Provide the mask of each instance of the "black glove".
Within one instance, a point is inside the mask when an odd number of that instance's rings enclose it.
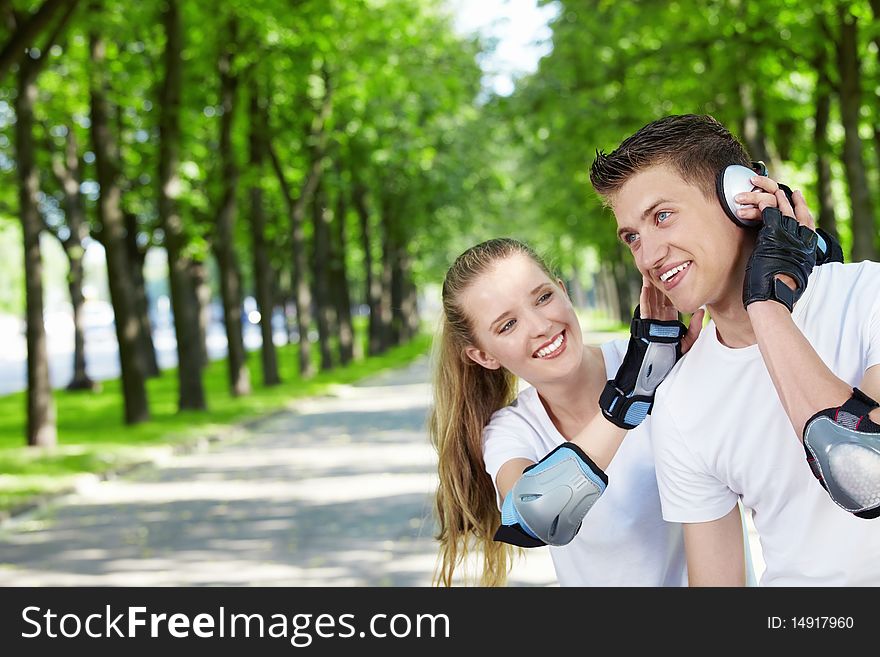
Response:
[[[821,228],[817,228],[816,231],[821,240],[817,240],[817,249],[816,266],[833,262],[844,263],[844,256],[841,245],[835,239],[835,238]],[[824,241],[824,250],[822,247],[821,241]]]
[[[747,264],[743,288],[743,303],[745,307],[756,301],[773,300],[781,303],[791,310],[806,288],[809,275],[816,263],[817,234],[805,226],[799,224],[795,218],[783,215],[776,207],[767,207],[762,212],[763,223],[759,232],[754,250]],[[794,291],[775,277],[779,274],[786,274],[795,280],[797,287]]]
[[[844,263],[844,257],[842,248],[838,241],[828,233],[820,228],[816,228],[816,232],[819,237],[817,241],[816,258],[816,266],[818,266],[832,262]],[[794,207],[795,203],[792,189],[783,183],[778,183],[779,188],[782,189],[792,207]]]
[[[609,421],[622,428],[631,429],[640,424],[652,408],[655,391],[681,356],[681,340],[688,329],[678,320],[664,321],[640,318],[639,306],[636,306],[631,324],[631,336],[625,357],[614,379],[607,382],[599,400],[600,409]]]

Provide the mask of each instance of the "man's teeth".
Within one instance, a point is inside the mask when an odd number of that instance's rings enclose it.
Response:
[[[542,358],[556,351],[562,344],[564,339],[562,332],[552,343],[547,346],[542,348],[536,352],[537,356]]]
[[[689,261],[677,266],[660,275],[660,281],[666,282],[676,274],[685,269],[689,266],[690,262]]]

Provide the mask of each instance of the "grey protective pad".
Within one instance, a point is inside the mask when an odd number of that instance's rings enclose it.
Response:
[[[565,545],[573,539],[579,529],[584,516],[604,492],[605,482],[581,459],[571,450],[560,450],[521,477],[512,489],[514,506],[529,529],[548,545]]]
[[[859,512],[880,507],[880,434],[863,432],[840,424],[826,416],[819,416],[811,421],[804,432],[804,444],[815,458],[832,500],[847,511]]]

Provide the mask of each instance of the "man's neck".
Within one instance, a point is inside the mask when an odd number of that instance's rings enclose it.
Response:
[[[748,315],[742,303],[741,295],[736,298],[728,301],[709,305],[708,309],[710,316],[715,322],[717,336],[720,342],[730,348],[742,348],[756,344],[757,340]]]
[[[730,348],[742,348],[756,344],[757,340],[747,312],[743,305],[742,294],[743,284],[747,262],[754,245],[753,241],[745,243],[737,264],[729,279],[731,283],[715,302],[707,305],[710,316],[715,322],[717,335],[720,342]]]

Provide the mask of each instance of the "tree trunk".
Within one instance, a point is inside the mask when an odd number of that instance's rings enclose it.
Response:
[[[177,0],[167,0],[162,18],[166,35],[165,58],[165,76],[161,87],[159,101],[159,158],[158,211],[160,223],[163,229],[169,269],[169,285],[177,349],[178,410],[201,410],[207,408],[201,371],[207,360],[204,341],[199,330],[199,306],[193,287],[191,272],[192,262],[185,255],[187,237],[178,205],[181,183],[178,172],[181,134],[180,125],[180,113],[182,82],[182,28]]]
[[[742,137],[750,156],[754,160],[760,160],[766,162],[770,161],[770,155],[765,134],[763,128],[764,121],[755,98],[756,93],[753,85],[749,82],[741,82],[738,86],[741,107],[743,112]]]
[[[0,81],[4,77],[7,71],[18,61],[22,59],[21,54],[33,45],[40,33],[46,30],[59,9],[67,6],[69,12],[73,11],[78,0],[44,0],[41,6],[25,20],[19,20],[8,40],[0,50]],[[51,46],[53,39],[47,46]],[[49,50],[45,47],[44,52]]]
[[[50,230],[62,245],[69,262],[68,285],[73,315],[74,335],[73,375],[66,390],[96,390],[97,386],[87,375],[86,367],[83,316],[84,297],[82,287],[84,274],[82,261],[85,249],[83,243],[90,232],[85,212],[85,206],[80,186],[82,180],[78,148],[73,130],[68,125],[64,153],[62,157],[52,156],[52,168],[62,190],[63,196],[63,206],[68,234],[65,239],[57,230]]]
[[[381,279],[375,275],[374,270],[372,250],[372,235],[371,216],[368,204],[366,187],[358,182],[354,182],[353,202],[360,220],[362,248],[364,252],[365,298],[369,311],[368,350],[368,355],[376,355],[382,351],[381,306]]]
[[[188,273],[190,280],[189,290],[192,292],[191,303],[196,308],[199,355],[201,366],[206,367],[209,362],[209,355],[207,347],[207,335],[213,318],[212,313],[211,301],[212,293],[209,281],[208,269],[206,263],[200,260],[191,260],[188,264]]]
[[[134,294],[134,307],[140,327],[140,339],[139,344],[145,375],[149,377],[156,377],[160,374],[154,345],[152,337],[152,328],[149,317],[149,307],[143,270],[146,256],[146,251],[139,246],[137,240],[138,229],[137,218],[133,213],[124,212],[124,216],[126,228],[125,241],[131,268],[132,285]]]
[[[836,46],[840,85],[841,120],[845,129],[844,152],[844,161],[852,209],[852,230],[853,238],[852,261],[878,260],[873,212],[859,133],[861,102],[861,76],[857,48],[857,27],[856,18],[850,14],[847,7],[838,6],[840,33]]]
[[[40,64],[26,55],[21,61],[18,73],[18,91],[15,101],[16,120],[15,131],[16,164],[19,184],[19,207],[24,243],[24,259],[26,290],[26,331],[28,384],[27,395],[27,444],[31,446],[52,447],[57,443],[56,414],[50,385],[46,338],[43,311],[42,264],[39,241],[42,223],[38,212],[39,176],[35,163],[35,149],[33,133],[33,108],[37,93],[36,78]]]
[[[86,370],[85,347],[83,316],[84,296],[82,291],[83,273],[82,255],[70,255],[68,259],[70,270],[68,276],[68,287],[71,300],[74,328],[74,347],[73,376],[65,389],[70,390],[96,390],[97,386],[89,377]]]
[[[578,258],[573,256],[571,266],[571,275],[568,293],[575,308],[584,309],[589,307],[588,298],[581,279],[581,273]]]
[[[313,270],[316,313],[319,340],[320,370],[325,371],[333,368],[333,358],[331,346],[335,316],[333,300],[331,299],[328,267],[330,230],[328,223],[332,220],[332,213],[326,206],[326,197],[322,187],[319,183],[312,203],[313,229]]]
[[[256,90],[250,96],[250,123],[249,128],[250,164],[254,182],[249,190],[251,210],[250,218],[252,243],[253,266],[257,307],[260,314],[260,323],[262,339],[261,354],[263,381],[264,386],[272,386],[280,383],[276,351],[274,343],[272,322],[274,309],[273,276],[269,248],[266,241],[265,233],[266,221],[262,187],[260,181],[266,154],[266,146],[265,123],[261,120],[265,113],[260,106],[261,101]]]
[[[336,201],[336,210],[333,225],[335,229],[331,243],[330,273],[333,289],[332,296],[336,303],[336,311],[339,341],[339,355],[341,364],[346,365],[354,359],[354,334],[351,313],[351,299],[347,274],[346,259],[346,232],[347,210],[344,181],[340,175]]]
[[[315,370],[311,360],[309,334],[311,323],[311,307],[312,301],[307,276],[308,261],[304,230],[305,211],[323,174],[324,140],[324,124],[333,107],[329,90],[321,110],[312,123],[306,140],[314,145],[310,148],[311,162],[300,195],[295,199],[283,171],[280,159],[271,141],[268,145],[268,152],[289,212],[292,259],[291,283],[296,311],[296,321],[299,338],[299,369],[301,378],[313,377]]]
[[[140,352],[140,326],[134,306],[134,291],[130,276],[131,265],[127,255],[121,206],[121,190],[117,180],[118,168],[112,154],[117,152],[109,128],[109,104],[106,97],[107,87],[105,64],[106,55],[103,37],[93,32],[90,36],[90,69],[91,129],[97,181],[101,189],[98,205],[98,214],[106,255],[109,287],[114,311],[116,333],[119,349],[126,424],[134,424],[149,419],[149,413],[144,370]],[[100,12],[100,3],[95,2],[92,7]]]
[[[393,232],[390,201],[386,196],[382,203],[380,219],[380,237],[382,248],[382,256],[379,295],[379,319],[380,353],[384,353],[390,346],[396,342],[394,333],[392,307],[392,288],[394,261],[396,253],[393,242]]]
[[[833,200],[830,149],[828,141],[828,127],[830,118],[831,96],[831,84],[827,70],[827,63],[824,48],[820,48],[820,53],[815,65],[818,77],[816,88],[814,140],[814,150],[816,159],[817,188],[816,193],[818,204],[817,226],[823,229],[839,241],[839,236]]]
[[[873,127],[873,133],[875,152],[875,156],[878,161],[878,174],[880,174],[880,121],[877,120],[875,112],[875,124]],[[870,0],[870,5],[872,9],[873,18],[875,25],[880,19],[880,0]],[[872,42],[875,48],[874,52],[876,54],[878,63],[880,63],[880,35],[875,30]]]
[[[618,298],[617,287],[614,276],[614,269],[613,262],[609,260],[603,260],[600,265],[596,280],[597,296],[600,306],[604,314],[613,319],[618,319],[619,313],[620,302]]]
[[[228,367],[231,396],[239,396],[249,394],[251,390],[249,371],[247,366],[242,333],[241,284],[234,244],[235,234],[234,228],[236,213],[236,189],[239,175],[232,143],[232,131],[235,103],[235,96],[238,80],[233,71],[233,54],[231,46],[236,43],[237,23],[233,18],[229,24],[229,35],[219,60],[220,82],[220,102],[222,110],[219,144],[219,153],[222,175],[222,195],[217,216],[217,235],[213,243],[219,270],[220,286],[228,347]]]
[[[409,341],[417,335],[420,328],[420,320],[418,308],[418,292],[412,275],[412,258],[407,249],[402,248],[400,261],[403,281],[402,314],[403,318],[402,335],[404,341]]]
[[[617,300],[617,320],[628,325],[632,317],[635,306],[638,302],[641,285],[641,277],[636,268],[629,263],[624,261],[624,255],[621,251],[622,247],[617,246],[617,257],[612,264],[613,275]]]

